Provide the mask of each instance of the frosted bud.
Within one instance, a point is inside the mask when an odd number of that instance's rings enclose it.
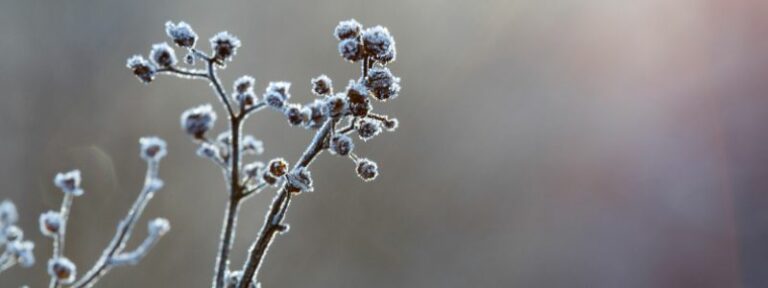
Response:
[[[355,62],[360,60],[364,57],[363,48],[360,42],[357,39],[352,38],[348,39],[343,39],[338,45],[338,49],[341,56],[346,60],[351,62]]]
[[[239,39],[228,32],[224,31],[219,33],[214,36],[209,40],[212,48],[214,52],[213,58],[219,61],[230,61],[232,57],[236,54],[237,49],[242,45]]]
[[[288,162],[286,161],[282,158],[277,158],[271,160],[268,165],[268,170],[271,175],[271,176],[278,177],[284,176],[288,169]]]
[[[308,124],[308,127],[313,128],[318,128],[322,126],[325,121],[329,118],[330,114],[328,107],[323,100],[317,99],[308,106],[310,110],[310,116]]]
[[[312,91],[314,95],[320,96],[331,95],[333,92],[331,79],[327,76],[323,74],[311,80],[312,86]]]
[[[360,178],[366,181],[370,181],[375,179],[378,175],[378,167],[376,163],[366,158],[362,159],[359,159],[357,162],[356,172]]]
[[[357,131],[359,136],[362,140],[367,141],[377,135],[382,131],[380,122],[367,119],[361,119],[358,123],[357,127]]]
[[[220,155],[220,151],[218,146],[211,144],[207,142],[203,142],[205,143],[201,143],[197,151],[197,155],[203,158],[206,158],[211,159],[216,161],[220,161],[221,160]]]
[[[326,102],[329,112],[329,116],[333,118],[337,118],[346,115],[348,111],[349,106],[347,102],[347,99],[342,93],[326,98]]]
[[[348,83],[346,94],[349,105],[349,110],[352,115],[361,117],[367,115],[372,108],[370,102],[367,88],[354,80],[350,80],[349,85]]]
[[[64,224],[61,216],[59,212],[53,211],[48,211],[41,214],[39,220],[40,229],[42,234],[49,237],[53,237],[59,234],[60,229]]]
[[[362,39],[365,52],[369,55],[374,56],[382,56],[389,52],[394,44],[394,40],[390,34],[387,28],[380,26],[377,26],[365,29],[362,34]]]
[[[143,137],[139,139],[140,147],[140,155],[144,160],[151,161],[158,161],[164,157],[167,154],[166,143],[163,139],[156,137]]]
[[[133,74],[139,78],[144,84],[151,82],[154,78],[156,74],[156,69],[155,65],[149,62],[140,55],[135,55],[129,58],[128,58],[126,66],[132,70]]]
[[[351,152],[352,152],[354,148],[354,144],[352,140],[349,136],[341,134],[337,134],[332,137],[330,143],[330,151],[335,154],[342,156],[347,156]]]
[[[150,54],[150,58],[153,62],[153,63],[159,67],[171,67],[177,63],[177,59],[174,51],[172,47],[167,44],[168,43],[163,42],[163,43],[154,44],[151,49]]]
[[[354,19],[348,19],[350,20],[340,21],[334,31],[334,35],[337,39],[342,40],[344,39],[355,38],[359,35],[362,28],[362,25]]]
[[[286,117],[288,122],[293,126],[299,125],[303,123],[304,119],[301,112],[301,106],[297,104],[290,104],[286,106],[285,105],[283,113]]]
[[[382,101],[396,98],[401,88],[399,84],[401,78],[394,77],[389,69],[385,67],[374,67],[369,70],[368,76],[365,80],[365,86],[371,92],[373,96]]]
[[[169,20],[165,25],[166,34],[172,39],[175,44],[181,47],[191,48],[195,46],[196,41],[198,37],[189,24],[182,21],[177,24],[175,24]]]
[[[267,104],[272,107],[276,109],[282,109],[286,102],[290,97],[289,91],[291,84],[290,82],[270,82],[263,97]]]
[[[203,139],[206,132],[212,129],[217,116],[210,104],[206,104],[193,108],[189,109],[182,113],[181,118],[181,125],[186,133],[198,139]]]
[[[64,257],[57,257],[49,260],[48,265],[48,273],[53,277],[59,280],[62,284],[70,284],[74,282],[76,275],[76,268],[75,264],[68,259]]]
[[[22,229],[15,225],[11,225],[4,228],[1,232],[0,236],[7,242],[21,241],[23,238],[24,234]]]
[[[8,252],[17,259],[18,263],[23,267],[30,267],[34,265],[35,260],[33,251],[35,246],[33,242],[29,241],[15,241],[8,243],[7,248]]]
[[[385,129],[387,129],[387,131],[392,132],[396,130],[399,126],[399,122],[397,119],[393,118],[392,119],[388,119],[382,123]]]
[[[81,174],[79,170],[74,170],[64,173],[59,173],[55,176],[54,180],[54,184],[59,188],[65,193],[75,195],[73,196],[78,196],[82,195],[84,191],[80,188],[81,180]]]
[[[257,161],[257,162],[250,163],[245,165],[243,169],[245,175],[251,178],[255,178],[259,175],[258,174],[262,172],[264,167],[264,163],[262,162]]]

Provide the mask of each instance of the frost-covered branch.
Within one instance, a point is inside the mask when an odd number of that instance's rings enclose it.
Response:
[[[33,251],[34,249],[34,243],[24,239],[24,234],[22,229],[16,225],[19,216],[15,204],[9,200],[3,200],[0,204],[0,248],[3,248],[3,251],[0,255],[0,273],[17,265],[27,268],[32,266],[35,262]]]
[[[147,240],[134,251],[127,254],[121,254],[136,224],[148,202],[152,199],[155,193],[163,186],[163,182],[158,177],[159,162],[166,154],[166,143],[161,139],[154,137],[140,139],[141,149],[141,156],[147,163],[147,170],[142,190],[125,217],[118,224],[116,233],[92,268],[81,278],[73,284],[73,287],[90,287],[95,283],[112,268],[127,262],[138,261],[154,243],[161,236],[169,229],[168,222],[163,219],[156,219],[150,222],[150,229],[149,238],[155,238]],[[55,268],[56,266],[49,263],[49,272],[61,277]],[[70,278],[74,278],[75,274],[73,269]],[[67,266],[60,263],[61,267]],[[135,259],[129,259],[131,255]]]

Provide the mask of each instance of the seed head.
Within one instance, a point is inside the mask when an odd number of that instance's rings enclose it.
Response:
[[[182,113],[181,118],[181,125],[186,133],[198,139],[203,139],[206,132],[210,130],[213,126],[217,116],[210,104],[206,104],[193,108],[189,109]]]
[[[312,91],[315,95],[320,96],[324,96],[331,95],[333,92],[331,79],[327,76],[323,74],[311,80],[312,86]]]
[[[42,234],[49,237],[53,237],[59,234],[60,229],[64,224],[61,216],[59,212],[53,211],[48,211],[41,214],[39,220],[40,229]]]
[[[334,35],[337,39],[342,40],[346,39],[355,38],[359,35],[362,28],[362,25],[354,19],[348,19],[350,20],[340,21],[336,27],[334,31]]]
[[[237,49],[241,46],[241,42],[238,38],[226,31],[218,33],[209,40],[212,48],[214,52],[213,58],[221,62],[226,61],[231,61],[232,56],[236,54]]]
[[[48,274],[57,279],[63,284],[70,284],[74,282],[76,275],[76,268],[75,264],[68,259],[64,257],[57,257],[49,260],[48,265]]]
[[[337,118],[343,116],[347,114],[349,110],[349,104],[347,103],[347,99],[344,94],[339,93],[339,94],[326,98],[326,105],[332,118]]]
[[[338,45],[338,49],[341,56],[346,60],[351,62],[355,62],[360,60],[364,57],[364,53],[363,48],[361,44],[358,40],[354,38],[348,39],[341,40],[341,41]]]
[[[359,177],[365,181],[371,181],[375,179],[378,175],[378,167],[376,163],[366,158],[357,160],[357,166],[356,171]]]
[[[282,109],[286,102],[290,97],[289,90],[292,83],[286,82],[270,82],[267,88],[263,97],[267,104],[276,109]]]
[[[150,52],[150,58],[155,65],[159,67],[171,67],[177,63],[177,59],[174,51],[172,47],[167,44],[168,43],[163,42],[163,43],[154,44]]]
[[[342,156],[346,156],[354,150],[354,144],[352,140],[349,136],[341,134],[337,134],[332,137],[330,143],[330,151],[335,154]]]
[[[377,135],[382,131],[380,121],[376,121],[367,119],[361,119],[358,123],[357,127],[357,131],[359,136],[362,140],[367,141]]]
[[[292,126],[296,126],[302,124],[304,120],[304,119],[301,112],[301,106],[297,104],[289,104],[284,107],[284,111],[283,112],[286,117],[288,121]]]
[[[362,34],[362,39],[365,52],[369,55],[376,57],[382,57],[391,50],[394,45],[394,40],[390,34],[387,28],[380,26],[377,26],[365,29]]]
[[[276,177],[280,177],[284,175],[287,171],[288,167],[288,162],[286,161],[282,158],[277,158],[271,160],[268,165],[269,172],[272,176]]]
[[[156,74],[156,66],[145,59],[139,55],[135,55],[129,58],[128,58],[126,66],[132,70],[133,74],[139,78],[139,80],[146,84],[152,81]]]
[[[388,68],[384,67],[374,67],[369,70],[368,76],[365,80],[365,85],[372,93],[372,95],[378,99],[383,101],[396,98],[401,88],[399,84],[400,78],[394,76]]]
[[[54,184],[61,189],[64,193],[73,194],[74,196],[78,196],[82,195],[84,191],[80,188],[81,178],[81,174],[79,170],[74,170],[64,173],[59,173],[55,176],[54,180]]]
[[[170,21],[165,23],[166,34],[173,40],[173,42],[177,45],[181,47],[191,48],[194,47],[198,37],[189,24],[182,21],[176,24]]]
[[[140,155],[144,160],[149,161],[158,161],[161,159],[167,154],[166,143],[163,139],[156,137],[143,137],[139,139],[140,147]]]

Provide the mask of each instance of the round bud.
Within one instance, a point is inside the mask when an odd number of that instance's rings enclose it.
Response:
[[[288,192],[296,193],[305,192],[313,192],[311,173],[304,167],[300,167],[294,170],[286,175],[287,181],[285,186]]]
[[[324,96],[332,94],[333,92],[331,79],[327,76],[323,74],[311,80],[312,86],[312,91],[315,95],[320,96]]]
[[[11,226],[4,227],[1,232],[0,235],[2,239],[6,242],[10,242],[19,241],[23,239],[24,233],[22,229],[15,225],[11,225]]]
[[[365,86],[375,98],[383,101],[396,98],[401,88],[399,84],[400,78],[394,76],[388,68],[384,67],[374,67],[369,70],[368,76],[365,80]]]
[[[376,57],[385,55],[394,45],[394,40],[390,34],[387,28],[380,26],[377,26],[366,29],[362,34],[362,40],[365,52],[369,55]]]
[[[151,49],[150,54],[150,58],[153,62],[153,63],[159,67],[171,67],[177,63],[177,59],[174,50],[167,43],[163,42],[163,43],[154,44]]]
[[[357,39],[351,38],[349,39],[344,39],[339,43],[338,48],[340,55],[345,59],[351,62],[355,62],[361,60],[364,56],[363,49],[361,43]]]
[[[282,158],[277,158],[271,160],[268,165],[268,169],[271,176],[278,177],[284,176],[288,169],[288,162],[286,161]]]
[[[151,235],[156,235],[161,236],[167,233],[170,229],[170,225],[168,220],[164,218],[156,218],[148,222],[148,233]]]
[[[248,177],[252,178],[252,179],[257,177],[259,173],[263,172],[264,164],[263,162],[257,162],[259,161],[251,163],[250,163],[244,166],[243,170],[245,175]]]
[[[149,161],[158,161],[162,158],[167,154],[166,142],[160,138],[156,137],[143,137],[139,139],[140,147],[140,155],[144,160]]]
[[[59,173],[55,176],[54,180],[54,184],[59,188],[65,193],[69,194],[73,194],[74,196],[78,196],[82,195],[84,191],[80,187],[81,179],[81,175],[79,170],[74,170],[64,173]]]
[[[195,44],[198,37],[196,33],[192,29],[190,25],[182,21],[175,25],[172,21],[165,22],[166,33],[173,41],[178,46],[182,47],[193,48]]]
[[[340,21],[336,28],[334,30],[334,35],[337,39],[341,40],[346,39],[355,38],[359,35],[362,28],[362,25],[354,19],[348,19],[350,20]]]
[[[343,94],[337,94],[326,99],[326,104],[330,113],[330,117],[337,118],[343,116],[347,113],[349,105],[348,104],[346,98]]]
[[[53,259],[49,260],[48,265],[48,273],[53,277],[59,280],[60,283],[65,284],[70,284],[74,282],[76,274],[76,268],[75,264],[68,259],[63,257],[58,257]]]
[[[388,119],[382,123],[385,129],[387,129],[387,131],[392,132],[396,130],[399,126],[399,122],[398,119],[392,118],[393,119]]]
[[[375,179],[378,175],[378,167],[376,163],[366,158],[357,160],[357,165],[356,172],[360,178],[366,181],[370,181]]]
[[[230,61],[232,57],[236,54],[237,49],[241,46],[241,42],[238,38],[226,31],[224,31],[219,33],[212,37],[209,41],[214,52],[213,58],[220,62],[226,61]]]
[[[212,129],[217,116],[210,104],[206,104],[193,108],[189,109],[182,113],[181,118],[181,125],[185,132],[197,139],[203,139],[206,132]]]
[[[303,118],[301,111],[301,106],[297,104],[288,104],[284,109],[284,114],[291,125],[294,126],[302,124],[304,119]]]
[[[361,119],[358,123],[357,127],[357,131],[360,138],[365,141],[369,140],[380,133],[382,129],[379,122],[367,119]]]
[[[3,200],[0,204],[0,227],[3,227],[14,224],[18,221],[18,212],[14,203],[9,200]]]
[[[351,152],[352,152],[354,148],[354,144],[352,140],[349,136],[341,134],[337,134],[332,137],[330,143],[330,151],[335,154],[342,156],[347,156]]]
[[[243,154],[248,154],[259,155],[264,152],[263,143],[262,141],[257,139],[251,135],[245,135],[242,139],[242,148]]]
[[[133,74],[139,78],[139,80],[146,84],[152,81],[156,74],[156,66],[145,59],[139,55],[135,55],[127,60],[127,67],[132,70]]]
[[[59,234],[60,229],[64,224],[61,216],[59,212],[53,211],[48,211],[41,214],[39,220],[40,229],[42,234],[49,237],[53,237]]]
[[[272,107],[276,109],[282,109],[286,102],[290,97],[289,91],[291,83],[287,82],[270,82],[263,97],[267,104]]]
[[[307,126],[311,128],[320,128],[330,115],[328,107],[323,100],[317,99],[308,106],[310,110],[310,116],[309,121]]]

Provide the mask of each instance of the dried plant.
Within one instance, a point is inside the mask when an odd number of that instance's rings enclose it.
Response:
[[[332,154],[349,158],[354,164],[352,168],[363,181],[371,181],[379,175],[378,165],[373,161],[356,155],[351,134],[356,133],[361,140],[367,141],[384,131],[395,131],[398,121],[385,115],[373,113],[373,101],[385,102],[398,97],[400,90],[400,79],[392,74],[387,65],[396,59],[395,43],[387,28],[379,26],[364,29],[360,23],[352,19],[340,22],[333,34],[339,40],[338,51],[344,60],[361,65],[361,77],[351,80],[342,92],[335,92],[330,78],[324,74],[313,78],[311,92],[318,98],[306,104],[291,103],[290,82],[269,82],[261,98],[254,92],[255,78],[247,75],[238,78],[233,82],[231,94],[227,93],[217,73],[232,61],[241,45],[239,38],[225,31],[210,37],[210,52],[196,48],[199,37],[186,22],[166,22],[166,32],[175,45],[186,51],[183,65],[178,61],[174,49],[167,43],[153,44],[147,59],[139,55],[128,58],[127,67],[144,83],[151,83],[158,75],[171,75],[186,79],[199,79],[207,81],[226,112],[227,129],[214,138],[209,136],[218,117],[212,106],[207,104],[189,109],[181,114],[181,127],[198,146],[197,154],[212,161],[221,169],[226,180],[228,195],[211,287],[258,287],[257,274],[267,251],[277,235],[288,230],[285,218],[292,199],[305,192],[313,192],[313,182],[309,166],[318,155],[327,150]],[[40,227],[43,234],[53,239],[53,256],[47,264],[52,286],[90,287],[113,267],[137,263],[170,227],[167,220],[160,218],[150,221],[148,237],[134,251],[123,252],[126,243],[145,206],[163,183],[157,176],[159,160],[166,154],[165,142],[155,137],[141,139],[141,157],[149,163],[144,187],[127,215],[117,226],[117,232],[93,267],[82,278],[76,279],[76,266],[64,256],[64,242],[69,211],[75,197],[83,194],[78,170],[57,175],[54,182],[65,194],[60,210],[44,212],[40,218]],[[265,164],[258,161],[244,163],[244,156],[263,154],[263,143],[250,135],[243,135],[243,127],[248,117],[266,108],[280,112],[291,126],[300,126],[315,133],[304,151],[292,165],[283,158],[272,159]],[[231,270],[229,261],[240,205],[246,200],[269,187],[279,187],[266,214],[265,221],[247,254],[246,260],[240,269]],[[0,259],[0,272],[16,263],[29,266],[34,262],[32,242],[21,242],[21,231],[13,225],[17,218],[15,207],[9,201],[0,204],[0,239],[7,249]]]

